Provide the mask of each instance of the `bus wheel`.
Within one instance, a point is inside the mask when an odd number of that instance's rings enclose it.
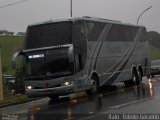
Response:
[[[139,80],[138,81],[139,83],[142,82],[142,72],[140,71],[138,71],[138,76]]]
[[[135,70],[133,70],[132,76],[132,80],[134,84],[139,84],[140,82],[139,77]]]
[[[91,79],[90,83],[91,87],[92,88],[86,91],[88,95],[94,95],[98,93],[99,91],[99,84],[97,79],[94,75]]]
[[[52,100],[50,101],[55,101],[59,100],[59,96],[57,95],[53,95],[48,97]]]
[[[151,74],[151,77],[154,78],[154,74]]]

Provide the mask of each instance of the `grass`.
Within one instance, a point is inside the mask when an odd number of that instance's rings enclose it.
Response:
[[[20,103],[30,101],[28,100],[32,100],[25,95],[18,95],[20,96],[15,96],[8,99],[0,100],[0,106],[4,106],[9,105]]]
[[[17,50],[22,49],[24,36],[0,36],[0,44],[1,52],[2,66],[3,74],[9,74],[14,75],[15,73],[16,72],[12,69],[11,65],[12,67],[11,62],[12,56]]]
[[[160,60],[160,48],[157,48],[151,45],[150,46],[150,57],[151,61],[156,60]]]

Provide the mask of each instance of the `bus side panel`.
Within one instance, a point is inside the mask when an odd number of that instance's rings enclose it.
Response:
[[[132,43],[130,42],[125,42],[105,41],[103,44],[102,49],[101,47],[101,52],[98,59],[97,70],[98,74],[99,72],[100,80],[100,84],[104,84],[102,83],[107,80],[114,72],[116,72],[117,69],[123,61],[124,59],[122,58],[126,56],[125,55],[124,53],[128,50]]]
[[[148,49],[146,40],[143,35],[144,33],[144,28],[138,28],[140,29],[134,28],[130,28],[119,26],[117,28],[116,24],[114,27],[116,27],[112,30],[111,34],[107,35],[110,37],[107,40],[107,42],[104,41],[102,46],[100,54],[97,59],[98,59],[98,62],[96,71],[97,71],[100,78],[100,85],[107,84],[111,84],[114,82],[116,82],[128,80],[132,78],[132,72],[131,74],[132,69],[132,65],[133,66],[137,67],[137,71],[139,66],[142,67],[143,74],[146,75],[148,68],[146,70],[146,68],[148,65],[149,60],[148,57]],[[122,34],[121,36],[119,30],[123,30],[126,32],[122,32]],[[106,68],[106,69],[103,68],[107,67]],[[129,30],[130,32],[127,31]],[[144,69],[145,67],[145,71]]]

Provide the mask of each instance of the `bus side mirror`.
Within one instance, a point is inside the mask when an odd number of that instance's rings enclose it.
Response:
[[[68,53],[69,62],[72,63],[74,63],[74,57],[73,46],[70,46]]]
[[[12,68],[15,69],[16,69],[16,60],[19,55],[24,55],[22,51],[18,51],[15,53],[14,54],[12,57]]]

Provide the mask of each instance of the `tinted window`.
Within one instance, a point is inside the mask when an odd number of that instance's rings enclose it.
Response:
[[[72,41],[72,22],[56,22],[58,23],[53,23],[41,25],[33,26],[28,28],[27,31],[26,38],[25,42],[24,49],[29,49],[45,47],[52,46],[67,44],[70,44]]]
[[[105,23],[103,23],[97,22],[99,23],[94,22],[88,22],[86,23],[91,24],[92,23],[93,25],[92,29],[91,30],[88,35],[88,41],[97,41],[101,33],[105,26]]]
[[[60,49],[56,49],[43,51],[28,53],[25,54],[28,56],[28,61],[26,63],[26,76],[29,77],[41,77],[45,76],[55,78],[70,75],[73,73],[73,63],[70,62],[68,56],[68,48],[58,48]]]
[[[54,76],[54,73],[58,73],[62,72],[60,73],[64,72],[69,73],[71,74],[73,71],[73,67],[72,63],[69,62],[68,55],[68,48],[65,49],[49,50],[46,51],[46,60],[47,74],[53,74]]]
[[[26,75],[29,76],[41,76],[46,74],[45,69],[46,71],[45,59],[44,61],[45,56],[45,52],[36,52],[32,53],[28,53],[28,55],[27,53],[28,59],[26,63]]]
[[[130,42],[134,41],[134,39],[136,36],[138,29],[137,27],[124,26],[120,25],[112,25],[112,26],[109,32],[108,36],[106,40],[109,41],[125,41]]]
[[[105,23],[89,21],[81,20],[75,22],[74,31],[74,46],[75,52],[77,59],[76,58],[77,62],[77,63],[80,69],[82,69],[84,67],[87,57],[87,41],[97,41],[100,35],[106,24]]]

